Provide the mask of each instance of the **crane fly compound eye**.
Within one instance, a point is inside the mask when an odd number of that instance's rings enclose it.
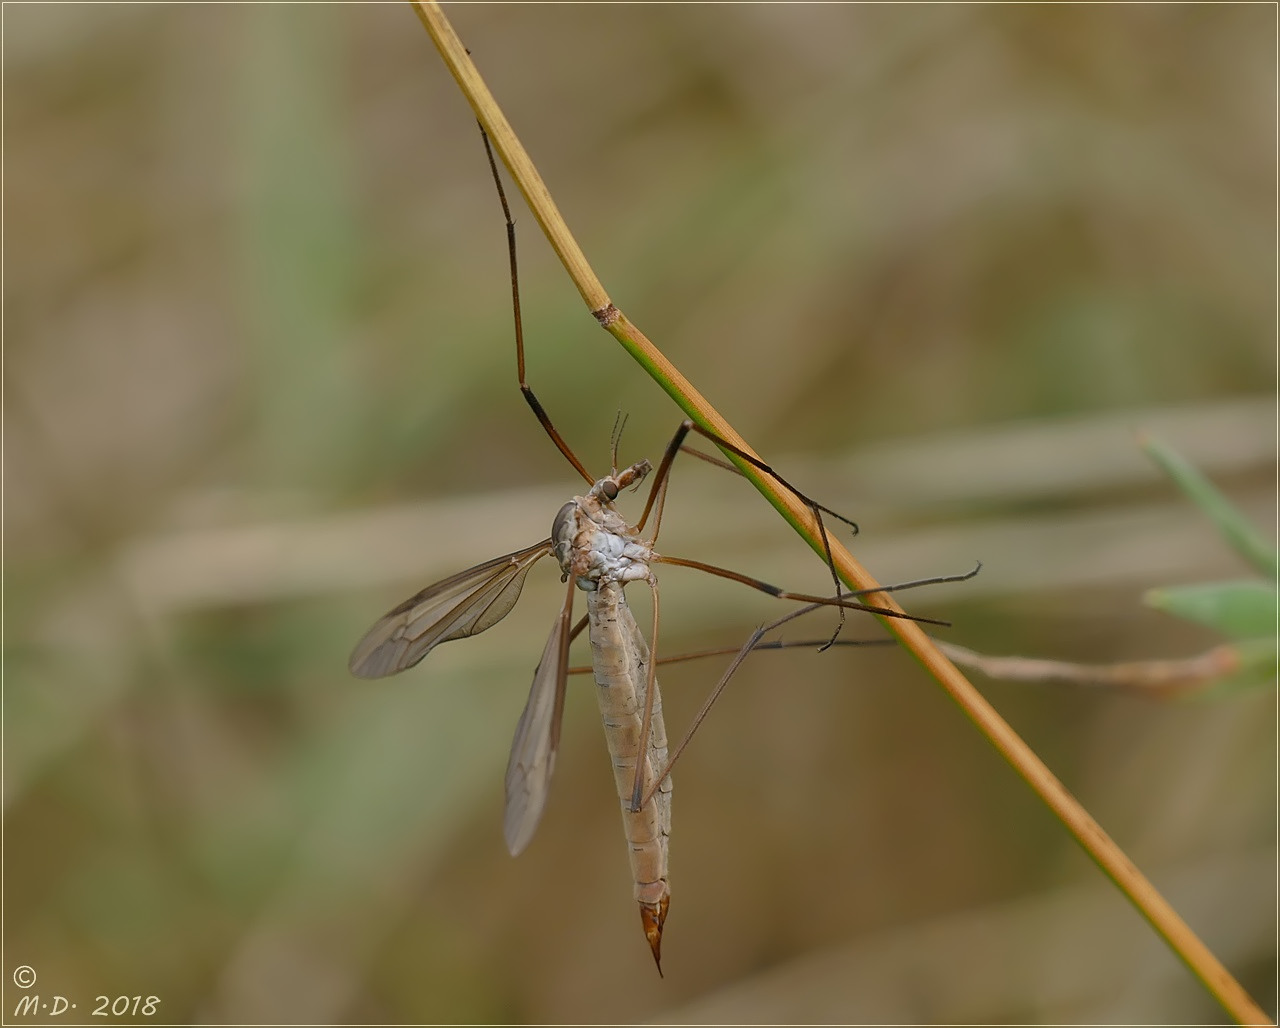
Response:
[[[577,506],[576,502],[570,501],[563,505],[553,521],[551,535],[555,556],[563,572],[567,573],[576,532],[576,524],[575,513]]]
[[[607,479],[601,482],[600,490],[607,500],[612,501],[617,498],[619,491],[618,483],[611,479]]]

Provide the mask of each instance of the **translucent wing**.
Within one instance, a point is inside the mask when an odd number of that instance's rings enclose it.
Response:
[[[416,664],[438,643],[479,633],[492,626],[511,610],[518,598],[528,571],[537,561],[552,551],[549,538],[532,547],[490,560],[430,586],[391,610],[374,624],[353,650],[348,667],[356,677],[375,678],[399,672]]]
[[[561,611],[553,625],[535,673],[529,696],[516,730],[505,780],[506,794],[504,821],[504,835],[511,855],[518,855],[530,841],[542,815],[549,789],[559,738],[567,669],[575,582],[570,577],[567,597]]]

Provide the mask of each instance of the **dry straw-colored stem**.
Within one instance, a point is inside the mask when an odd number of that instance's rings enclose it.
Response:
[[[1273,1023],[1104,831],[916,624],[896,618],[881,619],[1072,833],[1085,850],[1114,881],[1233,1018],[1244,1025]],[[687,416],[745,452],[755,453],[714,408],[611,301],[564,222],[543,181],[438,4],[411,0],[447,65],[593,315],[673,398]],[[824,552],[818,526],[808,507],[789,491],[730,452],[726,455],[817,552]],[[878,584],[832,536],[829,547],[837,570],[851,589],[874,589]],[[888,594],[874,594],[868,602],[900,610]]]
[[[1018,656],[993,656],[979,653],[952,643],[935,640],[935,645],[956,664],[976,670],[990,678],[1027,683],[1059,683],[1115,689],[1150,697],[1186,696],[1240,670],[1241,658],[1235,646],[1225,643],[1193,657],[1125,662],[1108,664],[1084,664]]]

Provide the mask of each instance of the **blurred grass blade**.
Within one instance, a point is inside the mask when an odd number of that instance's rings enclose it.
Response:
[[[1173,449],[1154,437],[1144,433],[1139,435],[1139,445],[1210,518],[1232,547],[1262,575],[1270,581],[1275,582],[1280,562],[1275,545],[1264,538],[1207,478]]]
[[[1277,592],[1267,583],[1249,579],[1220,583],[1208,583],[1149,590],[1143,597],[1144,603],[1153,608],[1210,627],[1234,639],[1249,639],[1267,637],[1274,634],[1277,622]]]
[[[262,476],[277,485],[285,474],[292,483],[314,488],[339,477],[359,421],[359,392],[350,366],[356,349],[351,344],[359,239],[345,142],[350,128],[343,122],[343,83],[337,71],[346,67],[349,42],[337,20],[318,21],[310,31],[299,33],[293,9],[267,5],[253,9],[244,72],[235,96],[246,131],[242,141],[245,211],[240,230],[246,349],[257,394],[258,442],[255,455]]]

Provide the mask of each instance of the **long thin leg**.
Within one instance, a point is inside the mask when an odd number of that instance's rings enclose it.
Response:
[[[742,647],[694,718],[683,739],[673,752],[665,767],[657,777],[649,792],[650,797],[670,773],[674,764],[686,747],[694,734],[740,665],[768,632],[813,609],[814,605],[799,609],[757,628]]]
[[[979,562],[971,572],[948,576],[939,576],[880,586],[874,592],[897,592],[931,585],[964,582],[976,576],[982,567]],[[653,664],[669,664],[714,656],[729,655],[739,652],[740,647],[722,647],[654,659]],[[806,640],[780,641],[761,642],[753,647],[753,651],[774,650],[793,648],[812,648],[824,646],[830,640]],[[897,641],[891,638],[880,637],[873,639],[838,640],[836,646],[859,646],[892,645]],[[802,608],[796,616],[830,605],[831,600],[825,599]],[[588,619],[584,616],[573,628],[570,636],[571,640],[577,637],[586,626]],[[589,673],[594,669],[589,665],[569,667],[567,673],[573,675]],[[867,591],[841,592],[840,599],[846,599],[863,594]]]
[[[926,586],[966,581],[974,577],[982,567],[980,563],[972,571],[952,576],[940,576],[877,587],[876,592],[894,592]],[[742,647],[720,647],[654,659],[655,664],[664,665],[738,653]],[[779,640],[768,642],[759,642],[751,648],[753,652],[800,648],[825,648],[830,639],[812,639],[808,640]],[[878,637],[873,639],[841,639],[834,644],[840,647],[894,645],[897,640],[887,637]],[[811,603],[792,616],[797,616],[831,605],[831,600],[825,599],[821,602]],[[566,674],[575,675],[590,673],[594,670],[591,665],[569,667]],[[576,638],[587,624],[584,617],[574,628],[570,638]],[[840,598],[845,599],[861,594],[861,592],[841,592]]]
[[[817,606],[837,606],[843,609],[853,609],[922,623],[949,626],[949,622],[909,614],[854,601],[851,597],[895,591],[918,585],[963,580],[977,574],[981,564],[964,576],[951,576],[895,586],[879,586],[875,588],[838,593],[835,597],[822,597],[785,590],[764,581],[733,571],[690,559],[654,554],[651,558],[651,562],[691,568],[744,584],[778,598],[795,600]]]
[[[763,469],[768,468],[769,473],[806,503],[813,512],[818,525],[826,562],[839,592],[841,585],[835,568],[826,526],[822,516],[824,512],[851,526],[855,534],[859,531],[857,524],[829,508],[819,504],[795,490],[792,486],[765,465],[739,450],[731,444],[724,442],[725,446]],[[742,475],[741,470],[729,462],[686,446],[679,446],[680,451],[691,455],[732,473]],[[835,643],[844,623],[843,613],[836,629],[827,642],[828,646]],[[700,429],[706,437],[713,439],[718,438]]]
[[[682,740],[672,752],[665,768],[658,774],[641,804],[646,803],[670,773],[674,764],[684,750],[733,675],[751,652],[757,649],[812,645],[812,642],[785,644],[781,642],[765,643],[760,642],[767,633],[793,620],[828,604],[831,599],[823,599],[796,609],[756,629],[742,647],[692,721]],[[963,581],[973,578],[981,568],[980,563],[974,570],[963,575],[947,576],[918,580],[879,588],[880,592],[899,591],[929,585]],[[861,593],[840,593],[838,599],[846,599]],[[865,644],[870,641],[849,641],[852,645]]]
[[[652,479],[645,507],[635,527],[637,533],[642,532],[651,512],[657,506],[654,531],[649,540],[651,546],[656,541],[661,519],[662,506],[665,499],[665,492],[673,461],[682,448],[682,444],[693,423],[686,420],[680,424],[668,445]]]
[[[638,752],[630,809],[633,814],[643,808],[640,801],[643,788],[643,773],[646,765],[647,749],[651,727],[652,713],[656,688],[656,655],[658,643],[659,617],[659,591],[656,577],[650,576],[648,583],[651,591],[653,608],[646,690],[644,708],[638,745]]]
[[[830,641],[826,638],[802,640],[777,640],[756,643],[751,652],[776,651],[788,649],[825,649]],[[659,658],[656,663],[663,666],[716,656],[725,656],[737,654],[742,647],[720,647]],[[834,645],[838,647],[868,646],[895,646],[898,642],[894,637],[882,636],[872,639],[840,639]],[[590,666],[577,666],[568,668],[566,673],[571,675],[585,673],[592,670]]]
[[[719,656],[731,656],[740,652],[741,646],[725,646],[688,652],[658,658],[653,662],[660,667]],[[825,638],[805,640],[777,640],[761,642],[754,646],[752,652],[777,651],[788,649],[816,649],[824,646],[829,641]],[[835,647],[872,646],[892,646],[898,644],[894,637],[882,636],[872,639],[841,639],[836,642]],[[592,665],[574,665],[567,668],[566,675],[573,676],[591,674],[594,670]]]
[[[682,445],[688,433],[694,431],[769,475],[809,507],[817,523],[825,561],[830,571],[837,595],[843,587],[836,570],[823,512],[850,526],[856,534],[858,530],[856,523],[807,496],[780,475],[769,465],[712,432],[687,419],[681,423],[666,450],[654,479],[645,508],[637,525],[637,530],[642,530],[656,499],[664,496],[671,467],[677,454],[682,450],[715,465],[740,474],[740,470],[731,464],[706,455]],[[844,607],[836,604],[839,608],[839,621],[829,641],[833,644],[845,624]],[[661,514],[661,502],[657,506],[657,517],[651,541],[656,540]]]
[[[731,656],[739,653],[741,646],[726,646],[677,654],[656,659],[655,664],[665,666],[719,656]],[[788,649],[816,649],[825,646],[829,640],[825,638],[804,640],[776,640],[759,643],[753,647],[752,652],[777,651]],[[892,646],[897,644],[897,640],[886,635],[872,639],[840,639],[835,643],[835,647],[872,646]],[[592,665],[576,665],[568,667],[565,673],[570,676],[590,674],[594,670]]]
[[[771,477],[816,512],[825,513],[848,525],[857,533],[858,527],[856,523],[808,496],[787,480],[768,464],[707,429],[687,419],[684,426],[742,459],[760,471]],[[688,450],[686,451],[707,459],[705,455]],[[738,471],[731,465],[727,465],[731,470]],[[711,463],[720,463],[712,458]]]
[[[818,526],[824,557],[830,572],[837,597],[843,587],[836,568],[825,521],[822,516],[824,512],[849,525],[856,533],[859,527],[853,522],[809,497],[785,479],[769,465],[705,428],[689,421],[689,428],[773,478],[809,507]],[[845,613],[842,605],[839,609],[839,619],[827,645],[833,645],[845,624]]]
[[[482,139],[505,218],[509,253],[519,386],[522,394],[543,428],[563,455],[588,483],[594,484],[594,480],[555,428],[546,412],[526,381],[522,322],[519,293],[515,228],[488,136],[481,127]]]

